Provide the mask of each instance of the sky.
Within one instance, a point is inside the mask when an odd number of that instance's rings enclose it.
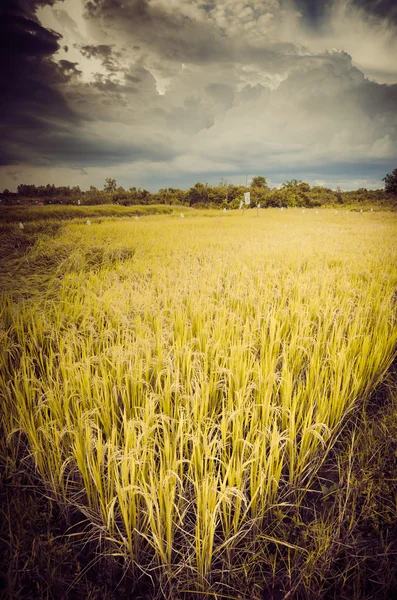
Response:
[[[383,188],[382,178],[397,167],[397,4],[392,0],[172,0],[1,0],[0,13],[0,140],[0,188],[15,191],[18,183],[80,186],[84,190],[93,185],[101,189],[107,176],[127,189],[133,186],[155,191],[167,187],[188,188],[198,181],[216,185],[222,178],[232,184],[244,184],[257,174],[267,177],[272,188],[293,177],[335,189]]]

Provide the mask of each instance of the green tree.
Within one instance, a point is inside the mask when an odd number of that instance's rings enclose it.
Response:
[[[343,204],[343,197],[342,193],[343,193],[342,189],[338,186],[337,187],[335,193],[336,198],[338,203],[341,204]]]
[[[293,179],[285,181],[282,185],[282,188],[288,188],[286,189],[294,188],[303,183],[301,180]]]
[[[117,187],[117,185],[116,180],[109,177],[105,179],[104,191],[107,192],[111,193],[116,191]]]
[[[37,195],[37,189],[35,185],[34,184],[28,185],[24,184],[20,184],[17,188],[17,191],[20,196],[33,197]]]
[[[382,180],[385,181],[385,190],[388,194],[389,193],[397,194],[397,168],[395,169],[394,169],[392,173],[388,173]]]
[[[208,203],[208,192],[205,185],[199,182],[197,182],[193,187],[188,190],[187,194],[187,198],[190,206],[193,206],[200,203]]]
[[[266,188],[268,187],[267,178],[263,176],[256,176],[252,178],[251,184],[251,188],[255,188],[253,187],[260,188]]]

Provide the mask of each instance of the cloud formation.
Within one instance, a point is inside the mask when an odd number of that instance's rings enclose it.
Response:
[[[345,182],[366,168],[371,187],[392,167],[397,147],[397,67],[391,58],[397,43],[397,12],[393,4],[385,0],[375,3],[334,0],[326,5],[309,0],[190,0],[33,0],[5,1],[0,28],[0,64],[4,93],[0,97],[2,148],[0,159],[0,186],[14,188],[15,172],[41,179],[48,168],[48,179],[57,183],[102,184],[104,167],[128,187],[137,183],[156,190],[163,180],[186,186],[201,178],[213,182],[220,174],[232,180],[246,174],[265,174],[276,182],[286,172],[315,180],[335,177],[335,169]]]

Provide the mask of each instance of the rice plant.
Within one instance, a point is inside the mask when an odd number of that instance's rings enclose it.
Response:
[[[293,542],[272,536],[272,518],[291,504],[297,507],[314,482],[318,470],[334,443],[347,414],[373,390],[393,360],[397,338],[395,296],[397,277],[394,215],[373,214],[369,223],[354,213],[337,219],[331,212],[286,215],[274,210],[257,219],[254,214],[223,216],[220,222],[203,217],[182,219],[169,216],[95,223],[89,228],[78,222],[67,224],[54,237],[39,234],[21,257],[2,297],[0,366],[2,411],[1,424],[9,455],[16,452],[16,440],[23,438],[49,494],[61,504],[77,507],[90,520],[93,530],[106,537],[112,553],[123,556],[130,570],[149,572],[166,584],[207,593],[218,579],[231,586],[232,569],[243,574],[249,553],[271,545],[294,548]]]

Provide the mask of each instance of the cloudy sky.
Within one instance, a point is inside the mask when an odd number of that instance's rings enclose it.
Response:
[[[143,187],[154,191],[167,186],[189,187],[197,181],[216,183],[223,177],[230,183],[243,183],[254,175],[266,175],[273,186],[294,177],[310,182],[345,189],[383,187],[382,177],[397,166],[397,6],[394,0],[204,0],[1,0],[0,17],[1,120],[0,187],[15,190],[18,183],[94,186],[102,188],[106,176],[116,177],[118,185]]]

